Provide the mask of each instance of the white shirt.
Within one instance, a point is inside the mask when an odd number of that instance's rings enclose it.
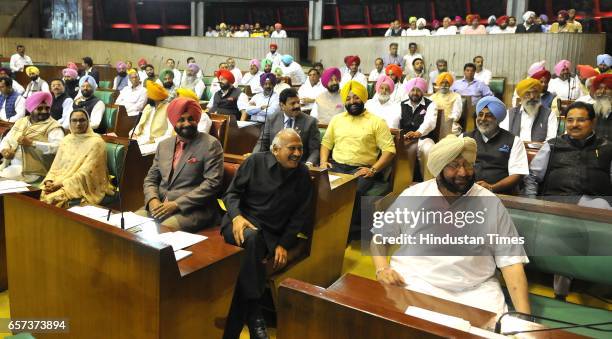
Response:
[[[518,137],[523,141],[531,141],[531,135],[535,114],[533,117],[529,115],[525,112],[522,106],[518,114],[521,114],[521,120],[520,133]],[[552,113],[549,115],[548,122],[546,140],[554,138],[557,136],[558,125],[557,116]],[[500,123],[499,127],[509,131],[509,114],[507,114],[504,120]]]
[[[428,36],[430,35],[430,31],[427,29],[414,29],[408,28],[404,30],[403,29],[401,36]]]
[[[249,104],[249,100],[245,93],[240,93],[237,103],[238,110],[241,111],[248,109]],[[210,100],[207,106],[208,108],[212,108],[215,100],[215,96],[213,95]]]
[[[403,57],[404,61],[404,72],[407,73],[408,71],[412,71],[413,69],[412,63],[414,59],[419,58],[423,59],[422,55],[420,53],[416,53],[412,55],[408,54]]]
[[[236,31],[233,36],[234,37],[247,37],[247,39],[250,35],[248,31]]]
[[[35,81],[40,87],[40,91],[51,93],[49,87],[48,83],[44,80],[43,81],[40,77]],[[31,87],[32,89],[33,81],[30,81],[25,89],[23,94],[24,98],[27,98],[32,92]]]
[[[94,106],[91,113],[90,120],[90,128],[94,129],[98,128],[100,124],[104,114],[106,108],[104,102],[100,99]],[[65,119],[63,127],[66,129],[70,128],[69,127],[69,119]],[[74,100],[76,102],[78,98],[82,98],[82,94],[78,93]]]
[[[341,81],[340,84],[340,88],[341,88],[347,83],[352,80],[354,80],[360,83],[367,89],[368,80],[366,76],[362,73],[358,71],[355,75],[351,77],[350,73],[346,73],[342,75]]]
[[[276,31],[276,29],[271,35],[270,37],[273,38],[287,38],[287,34],[285,30]]]
[[[283,75],[291,78],[291,86],[299,86],[303,84],[306,80],[306,76],[300,64],[294,61],[289,66],[285,66],[282,62],[280,67],[282,71]]]
[[[32,61],[30,57],[24,54],[24,56],[23,57],[17,53],[16,53],[11,56],[9,65],[12,72],[24,71],[23,70],[25,65],[33,65]]]
[[[239,84],[241,81],[243,75],[240,69],[236,67],[235,67],[229,71],[233,74],[235,82],[234,80],[235,85],[236,84]]]
[[[140,84],[134,89],[131,84],[122,89],[115,103],[117,105],[121,105],[125,107],[128,116],[133,116],[138,115],[139,112],[143,110],[147,102],[147,90]]]
[[[138,73],[139,77],[141,82],[144,83],[144,80],[148,77],[146,73],[147,72],[143,70],[139,70]]]
[[[370,112],[378,116],[386,121],[388,127],[398,129],[399,127],[401,116],[401,108],[400,104],[389,100],[385,103],[381,104],[376,93],[376,95],[371,99],[365,103],[365,109]]]
[[[211,31],[207,31],[205,34],[206,37],[218,37],[219,35],[217,31],[213,30]]]
[[[447,28],[441,27],[437,30],[435,35],[441,36],[450,35],[456,35],[457,33],[457,27],[453,25],[449,25],[449,27]]]
[[[320,81],[313,87],[308,79],[300,87],[298,91],[298,96],[302,99],[306,98],[315,100],[319,94],[326,92],[326,88],[322,84]],[[315,102],[307,104],[302,104],[301,110],[312,110]]]
[[[212,125],[212,121],[208,114],[201,114],[201,117],[199,122],[197,126],[197,130],[200,132],[205,133],[209,133]]]
[[[203,78],[203,74],[201,69],[199,69],[196,75],[197,78],[201,79]],[[185,69],[182,73],[181,78],[181,80],[185,78],[186,74],[186,70]]]
[[[391,93],[390,98],[391,101],[399,103],[404,100],[405,100],[406,94],[403,86],[401,83],[398,83],[394,84],[394,91]]]
[[[503,30],[498,26],[491,28],[491,31],[490,29],[489,34],[511,34],[516,33],[508,27],[505,27],[507,28]]]
[[[548,86],[548,91],[555,94],[563,100],[574,100],[578,98],[582,95],[580,87],[580,82],[578,77],[574,77],[564,81],[559,78],[551,79]],[[569,96],[571,92],[571,97]]]
[[[248,119],[252,121],[265,122],[266,118],[275,113],[280,112],[279,95],[273,91],[270,96],[265,96],[263,92],[257,94],[253,96],[249,102],[249,105],[247,109],[247,114],[251,117]],[[268,109],[261,109],[262,106],[268,106]]]
[[[592,105],[595,104],[596,101],[589,95],[585,95],[580,97],[575,101],[587,103]]]
[[[483,68],[481,72],[479,72],[475,73],[474,78],[484,83],[488,86],[492,78],[492,73],[490,70],[486,69]]]
[[[369,74],[368,79],[369,82],[376,82],[380,76],[385,74],[384,71],[384,67],[379,73],[378,71],[375,67]]]
[[[150,134],[151,130],[151,126],[156,114],[158,114],[157,109],[153,105],[147,105],[143,110],[144,111],[148,110],[153,111],[146,115],[147,119],[141,133],[137,138],[138,144],[146,144],[150,143],[151,139],[151,135]],[[164,134],[154,139],[154,143],[158,143],[167,138],[171,136],[174,130],[173,127],[168,119],[166,119],[167,123],[167,127]],[[132,135],[134,129],[130,130],[130,135]],[[145,115],[143,112],[143,116]]]
[[[12,85],[13,90],[19,94],[22,95],[25,91],[24,87],[19,84],[16,80],[13,80]]]
[[[15,105],[15,110],[16,114],[9,119],[7,119],[6,114],[5,105],[6,107],[6,99],[4,103],[0,108],[0,120],[4,121],[13,122],[17,121],[19,118],[24,117],[26,112],[25,107],[25,101],[27,100],[20,95],[16,98]]]
[[[63,126],[64,122],[70,119],[69,118],[69,117],[73,110],[73,99],[68,96],[64,99],[64,100],[62,104],[62,117],[58,120],[57,121],[59,124]],[[55,97],[53,97],[54,102],[55,101]],[[68,123],[69,125],[69,120]]]
[[[423,121],[417,130],[418,133],[419,131],[423,137],[428,134],[435,129],[437,120],[438,110],[436,103],[433,101],[431,101],[424,114],[425,114]],[[413,104],[411,100],[406,100],[403,104],[409,105],[412,109],[413,113],[417,106],[425,105],[425,98],[422,98],[420,102],[416,105]]]
[[[264,73],[260,71],[259,71],[254,75],[249,72],[245,74],[241,80],[240,85],[249,86],[253,95],[263,92],[263,89],[260,84],[260,76]]]
[[[178,69],[174,68],[172,71],[174,75],[173,81],[174,85],[178,87],[180,85],[182,77],[182,75],[180,71]]]
[[[281,65],[281,61],[282,55],[277,51],[274,55],[270,52],[267,53],[265,58],[272,61],[272,70],[273,70]]]

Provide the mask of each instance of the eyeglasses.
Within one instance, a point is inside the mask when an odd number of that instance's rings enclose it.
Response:
[[[452,162],[447,165],[450,169],[457,171],[459,168],[463,167],[466,171],[470,171],[474,169],[474,165],[472,163],[466,162],[462,164],[460,164],[456,162]]]

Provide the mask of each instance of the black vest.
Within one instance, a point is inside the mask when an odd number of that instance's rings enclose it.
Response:
[[[414,112],[411,106],[409,105],[410,99],[405,100],[401,102],[401,110],[400,129],[406,131],[406,132],[417,131],[424,120],[427,109],[431,102],[431,100],[427,98],[423,98],[425,103],[424,105],[419,105]],[[423,136],[420,138],[424,138],[427,136]]]
[[[77,102],[73,103],[73,109],[79,109],[77,108],[85,109],[89,116],[90,118],[93,109],[96,104],[100,101],[100,99],[93,95],[91,97],[85,100],[80,101],[77,105]]]
[[[475,177],[476,181],[483,180],[490,184],[494,184],[505,178],[509,175],[508,168],[508,164],[514,141],[515,135],[499,127],[498,132],[494,137],[489,139],[488,142],[484,142],[482,135],[477,129],[464,135],[474,139],[477,144],[477,157],[475,165]]]
[[[551,113],[550,109],[545,107],[542,105],[539,109],[533,122],[531,133],[531,141],[543,142],[547,140],[546,139],[548,128],[548,119]],[[508,111],[509,117],[509,131],[515,135],[520,136],[521,117],[522,115],[519,107],[514,107]]]
[[[63,113],[63,104],[66,98],[68,98],[68,96],[65,91],[64,93],[57,97],[53,97],[53,101],[50,110],[51,117],[55,118],[54,119],[59,121],[62,117]]]
[[[600,196],[612,196],[612,185],[610,177],[610,166],[612,159],[612,144],[602,137],[592,136],[582,145],[574,140],[570,139],[567,134],[549,141],[551,149],[547,172],[542,185],[541,194],[563,196],[571,195],[579,197],[583,195]]]
[[[75,98],[79,91],[78,80],[75,80],[71,81],[66,81],[65,84],[65,93],[73,99]]]
[[[595,127],[595,131],[596,135],[602,138],[604,138],[611,142],[612,142],[612,111],[610,114],[609,112],[607,119],[598,118]]]
[[[223,114],[230,115],[235,115],[239,121],[242,115],[239,110],[237,105],[238,99],[241,93],[241,90],[233,86],[229,92],[224,96],[222,96],[222,90],[217,91],[214,96],[214,103],[210,110],[212,114],[213,113]]]

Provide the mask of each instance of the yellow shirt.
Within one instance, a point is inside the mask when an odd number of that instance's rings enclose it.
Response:
[[[352,116],[346,112],[336,115],[331,119],[322,141],[322,145],[331,150],[333,149],[332,159],[339,163],[354,166],[371,166],[376,162],[381,151],[396,153],[394,141],[386,122],[381,118],[367,111],[358,116]]]

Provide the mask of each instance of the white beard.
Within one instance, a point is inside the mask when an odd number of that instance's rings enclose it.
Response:
[[[595,99],[595,103],[593,105],[596,115],[599,119],[601,117],[603,118],[607,118],[607,116],[612,110],[612,104],[610,98],[606,97],[602,97],[602,98]]]
[[[538,103],[534,105],[527,103],[526,102],[523,106],[524,111],[530,116],[533,117],[537,114],[539,109],[541,105],[541,103],[539,100]]]
[[[388,102],[390,99],[390,95],[384,95],[378,94],[378,99],[380,103],[380,104],[384,104]]]

